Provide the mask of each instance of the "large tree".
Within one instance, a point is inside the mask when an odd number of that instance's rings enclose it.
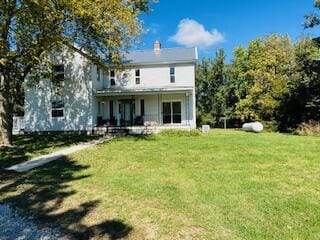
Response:
[[[293,47],[288,37],[274,34],[264,39],[258,39],[250,42],[247,52],[247,67],[244,74],[246,81],[246,90],[245,97],[241,99],[237,105],[236,112],[239,117],[243,119],[256,119],[268,122],[275,122],[275,112],[279,106],[281,97],[288,91],[288,83],[291,77],[294,58]]]
[[[66,46],[87,57],[97,64],[101,64],[103,60],[108,60],[120,65],[121,53],[129,48],[131,43],[141,33],[141,24],[137,16],[143,11],[148,11],[148,0],[29,0],[0,0],[0,132],[3,144],[10,145],[12,141],[12,122],[13,108],[21,91],[24,81],[29,74],[37,71],[45,56],[56,48]]]
[[[294,49],[295,60],[292,65],[293,71],[288,87],[289,91],[284,94],[281,98],[279,109],[277,110],[276,117],[278,124],[279,130],[287,131],[296,129],[301,123],[311,121],[309,120],[320,121],[320,73],[319,48],[319,44],[317,41],[310,39],[303,39],[295,44]]]
[[[223,49],[221,49],[216,52],[215,58],[210,60],[204,59],[199,63],[197,67],[196,78],[196,86],[197,108],[197,120],[198,124],[209,124],[216,127],[220,117],[225,114],[226,107],[226,103],[225,74],[225,54]]]
[[[306,14],[305,19],[306,20],[304,25],[306,29],[307,28],[312,28],[317,26],[320,25],[320,18],[319,14],[315,13],[308,13],[310,14]],[[314,3],[314,7],[318,9],[319,11],[320,9],[320,0],[315,0]]]

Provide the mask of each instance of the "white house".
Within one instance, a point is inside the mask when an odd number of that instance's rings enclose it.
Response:
[[[124,128],[134,133],[151,132],[158,131],[165,128],[174,128],[191,129],[196,127],[195,90],[195,67],[197,59],[197,50],[193,48],[183,48],[161,49],[160,42],[155,42],[153,50],[133,51],[125,55],[123,60],[124,68],[121,72],[111,69],[107,72],[100,69],[87,59],[78,53],[67,51],[53,59],[53,73],[59,79],[60,87],[55,86],[49,79],[44,79],[36,86],[27,88],[25,94],[25,132],[55,131],[104,131],[112,129]]]

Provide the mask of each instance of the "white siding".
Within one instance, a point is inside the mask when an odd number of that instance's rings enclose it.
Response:
[[[51,116],[52,84],[50,80],[43,80],[36,86],[27,89],[25,93],[25,130],[30,132],[39,131],[62,131],[85,130],[90,130],[93,125],[94,108],[92,90],[92,83],[91,79],[95,77],[92,64],[80,55],[78,54],[71,54],[69,52],[64,54],[63,59],[55,58],[54,63],[59,64],[63,63],[65,66],[65,76],[63,92],[64,106],[64,116],[62,117],[55,118]]]
[[[145,88],[180,87],[195,87],[195,68],[194,64],[190,63],[191,64],[175,65],[169,65],[147,66],[138,66],[135,68],[127,69],[122,72],[117,72],[116,77],[116,84],[115,88],[133,89],[140,88]],[[175,67],[175,83],[170,83],[170,67]],[[106,73],[104,74],[105,88],[113,87],[110,84],[109,76]],[[140,70],[140,84],[136,84],[135,77],[135,72],[136,68]],[[103,81],[101,80],[99,84],[95,84],[95,89],[103,89]],[[124,78],[125,74],[127,76]]]

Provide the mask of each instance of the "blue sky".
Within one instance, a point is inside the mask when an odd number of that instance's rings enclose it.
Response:
[[[141,49],[147,49],[152,47],[153,43],[156,39],[162,43],[162,47],[187,47],[195,45],[199,48],[199,52],[200,58],[213,56],[217,49],[222,48],[226,50],[227,58],[231,59],[233,49],[237,46],[242,45],[246,46],[250,40],[273,33],[289,34],[294,41],[303,36],[315,34],[319,34],[319,29],[311,30],[304,30],[302,24],[304,20],[304,15],[309,12],[316,11],[313,7],[313,0],[200,0],[196,1],[192,0],[159,0],[159,2],[151,5],[152,11],[150,14],[143,14],[141,17],[148,32],[141,36],[141,44],[136,48]]]

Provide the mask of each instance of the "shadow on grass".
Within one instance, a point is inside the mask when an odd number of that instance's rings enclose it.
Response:
[[[23,214],[31,214],[39,225],[45,227],[54,227],[59,229],[67,238],[76,239],[86,239],[107,237],[114,240],[127,237],[133,228],[120,220],[115,219],[107,220],[97,224],[89,226],[81,222],[89,214],[100,204],[100,199],[93,199],[87,202],[75,202],[74,200],[66,210],[63,204],[66,198],[78,193],[70,189],[71,183],[91,176],[82,174],[81,171],[89,167],[81,165],[67,158],[64,158],[22,175],[11,172],[0,170],[0,200],[7,203],[23,212]],[[5,238],[5,236],[0,236],[0,239]]]
[[[12,147],[0,147],[0,168],[5,168],[22,162],[27,160],[29,155],[35,154],[40,155],[49,153],[49,149],[53,150],[55,148],[67,147],[76,143],[84,142],[96,139],[100,136],[90,136],[82,134],[76,134],[52,133],[50,134],[32,134],[20,135],[14,136],[13,142],[14,146]]]

